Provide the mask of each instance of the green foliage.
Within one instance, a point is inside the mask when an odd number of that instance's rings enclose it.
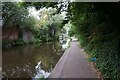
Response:
[[[37,19],[35,17],[31,16],[30,16],[26,18],[25,18],[22,24],[21,23],[21,28],[25,28],[26,27],[34,31],[35,27],[38,27],[37,23],[38,23]]]
[[[2,14],[3,23],[3,27],[16,27],[22,30],[23,29],[27,29],[31,30],[34,35],[35,35],[35,39],[32,39],[34,40],[30,43],[36,43],[41,41],[41,40],[45,41],[49,41],[54,40],[51,38],[57,38],[58,36],[58,34],[62,25],[63,20],[63,16],[61,14],[57,13],[57,9],[52,7],[55,7],[57,5],[52,5],[57,3],[47,3],[31,2],[18,2],[20,3],[14,2],[4,2],[2,7],[3,7]],[[30,6],[34,6],[38,9],[35,11],[39,10],[39,14],[37,15],[41,18],[39,19],[38,19],[32,15],[30,14],[29,9]],[[16,45],[18,45],[22,44],[22,41],[18,39],[16,43]],[[22,36],[21,34],[20,39]],[[50,5],[51,7],[49,7]],[[22,35],[22,32],[21,33]],[[13,43],[14,45],[14,42]]]
[[[3,4],[2,9],[3,7],[2,12],[3,26],[4,27],[9,27],[7,26],[11,27],[15,26],[20,27],[21,25],[24,21],[24,20],[27,16],[28,15],[28,11],[23,7],[18,4],[19,3],[13,2],[6,2],[2,3],[2,6]]]
[[[53,38],[57,38],[58,36],[59,31],[61,27],[63,20],[63,16],[60,14],[56,14],[57,9],[55,8],[51,8],[53,7],[45,8],[46,7],[39,9],[41,10],[39,14],[40,18],[37,23],[38,26],[36,26],[34,27],[35,31],[35,35],[36,33],[35,37],[39,37],[41,40],[46,41],[50,41],[55,39]]]
[[[35,43],[33,44],[41,43],[41,39],[37,38],[33,38],[29,43]]]
[[[21,5],[25,7],[34,6],[35,6],[38,11],[40,8],[47,7],[47,8],[50,7],[57,7],[56,4],[57,6],[57,2],[23,2]]]
[[[25,43],[22,38],[19,38],[19,39],[11,43],[13,44],[11,45],[18,46],[25,44]]]
[[[8,45],[8,47],[15,46],[19,46],[25,44],[25,42],[20,38],[17,40],[11,41],[7,40],[3,41],[2,44],[3,47],[7,47]]]
[[[118,31],[120,25],[118,22],[120,17],[119,14],[120,14],[119,10],[120,6],[118,3],[70,3],[69,8],[69,14],[71,21],[71,22],[74,26],[74,29],[76,30],[71,29],[78,35],[81,45],[82,43],[82,48],[83,46],[86,52],[90,53],[91,57],[95,57],[97,58],[96,63],[98,68],[102,73],[105,79],[106,78],[111,78],[112,80],[116,80],[120,78],[120,68],[119,70],[120,65],[119,60],[120,62],[120,53],[119,55],[120,50],[119,46],[120,36],[118,36],[119,30]]]
[[[75,26],[71,24],[70,29],[68,33],[69,36],[71,37],[75,35],[76,33],[76,27]]]

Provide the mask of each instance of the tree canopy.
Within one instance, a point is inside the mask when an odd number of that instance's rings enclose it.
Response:
[[[23,7],[19,4],[15,2],[6,2],[2,3],[2,6],[3,4],[2,9],[3,7],[2,12],[3,26],[3,27],[10,26],[14,26],[12,25],[16,26],[19,26],[23,24],[24,24],[25,17],[26,19],[28,16],[28,11]]]
[[[101,70],[101,71],[105,78],[109,78],[113,79],[117,78],[118,79],[120,78],[119,73],[119,68],[118,68],[120,64],[116,61],[120,61],[120,55],[119,53],[120,49],[118,44],[120,40],[120,36],[118,36],[119,32],[120,25],[119,22],[120,15],[119,17],[120,12],[120,10],[119,12],[120,7],[119,3],[93,3],[95,2],[89,3],[78,3],[80,2],[74,3],[74,2],[69,4],[69,10],[68,14],[69,18],[71,21],[72,25],[74,25],[74,28],[71,30],[77,34],[81,44],[84,49],[89,53],[90,53],[91,57],[95,57],[97,58],[96,65],[99,70]]]

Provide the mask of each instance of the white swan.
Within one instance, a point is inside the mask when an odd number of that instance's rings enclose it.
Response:
[[[37,73],[34,78],[49,78],[47,77],[51,74],[49,72],[45,72],[42,68],[41,70],[41,61],[39,61],[37,65],[38,66],[35,66],[36,71],[37,69]]]
[[[39,61],[37,65],[36,67],[35,65],[35,69],[39,69],[41,64],[41,61]]]

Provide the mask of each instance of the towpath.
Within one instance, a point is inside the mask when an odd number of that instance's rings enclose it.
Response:
[[[79,47],[79,43],[75,41],[76,42],[70,42],[70,48],[67,49],[60,59],[51,73],[49,77],[50,78],[98,78],[98,76],[94,68],[91,64],[87,59],[86,56],[87,58],[87,54],[85,54],[83,50]]]

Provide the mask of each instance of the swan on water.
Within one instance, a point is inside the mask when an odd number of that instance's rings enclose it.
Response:
[[[42,62],[40,60],[37,65],[38,66],[35,66],[36,71],[37,69],[37,73],[34,78],[46,78],[51,74],[49,72],[45,72],[41,67]]]

